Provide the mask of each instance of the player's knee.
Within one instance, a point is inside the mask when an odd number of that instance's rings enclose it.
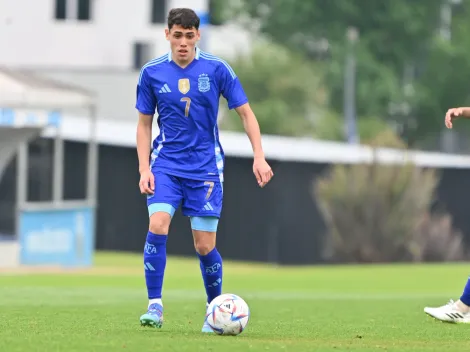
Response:
[[[195,248],[198,254],[203,255],[203,256],[209,254],[215,247],[215,234],[212,240],[210,237],[203,240],[196,240],[195,243]]]
[[[153,214],[150,216],[149,231],[155,234],[168,234],[171,221],[171,215],[165,212],[157,212]]]
[[[218,222],[218,217],[195,217],[191,217],[191,224],[193,232],[194,241],[194,245],[197,252],[201,255],[206,255],[212,251],[215,247],[216,243],[216,233]]]

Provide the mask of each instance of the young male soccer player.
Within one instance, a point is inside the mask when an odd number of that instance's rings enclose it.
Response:
[[[451,300],[445,305],[436,308],[426,307],[424,308],[424,312],[437,319],[442,321],[456,323],[470,323],[470,277],[469,277],[459,300],[455,302]],[[453,121],[459,118],[470,118],[470,107],[461,107],[457,108],[453,108],[448,110],[445,117],[445,126],[450,129],[453,127]]]
[[[141,193],[146,194],[149,216],[149,229],[144,249],[144,268],[149,301],[148,311],[139,318],[143,326],[161,327],[163,322],[162,287],[166,263],[166,247],[168,230],[175,211],[181,204],[183,216],[189,216],[196,251],[200,261],[200,267],[208,302],[222,293],[222,258],[216,248],[216,233],[222,206],[224,153],[219,141],[217,119],[220,94],[227,100],[229,108],[236,110],[242,121],[254,153],[253,171],[260,187],[264,187],[272,178],[273,173],[264,156],[258,122],[251,109],[241,84],[232,68],[224,61],[215,56],[201,51],[196,45],[200,37],[198,16],[191,9],[177,8],[169,12],[166,36],[172,50],[167,54],[151,61],[142,67],[138,81],[136,109],[140,112],[137,130],[137,148],[139,163]],[[158,124],[160,131],[151,148],[151,129],[155,109],[158,113]],[[209,326],[204,322],[202,332],[212,332]]]

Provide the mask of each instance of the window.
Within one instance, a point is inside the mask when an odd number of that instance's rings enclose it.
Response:
[[[90,20],[91,18],[91,10],[90,1],[92,0],[78,0],[77,16],[78,20]]]
[[[133,68],[136,70],[140,70],[144,64],[151,60],[153,48],[151,44],[142,42],[135,42],[133,46]]]
[[[166,0],[151,0],[151,23],[156,24],[162,24],[166,23],[167,11],[167,9]]]
[[[91,20],[91,0],[55,0],[55,18],[58,20],[72,20],[87,21]]]
[[[68,0],[56,0],[55,17],[57,19],[63,20],[66,19],[67,1]]]

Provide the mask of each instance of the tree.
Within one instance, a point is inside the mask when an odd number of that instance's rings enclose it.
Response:
[[[470,68],[470,62],[468,58],[470,45],[470,27],[468,23],[467,14],[463,13],[454,18],[454,27],[451,41],[445,40],[439,37],[435,38],[429,47],[426,64],[421,68],[422,72],[416,83],[416,96],[414,100],[414,113],[418,121],[416,129],[412,131],[415,139],[419,136],[426,135],[435,135],[444,128],[444,114],[451,107],[470,105],[470,88],[469,84]],[[459,125],[459,131],[470,131],[468,124]]]
[[[348,27],[356,27],[361,37],[355,49],[357,64],[357,110],[360,119],[365,116],[382,119],[400,127],[403,135],[410,144],[442,130],[442,116],[448,107],[464,104],[467,100],[466,77],[470,74],[466,51],[469,46],[470,26],[466,10],[470,9],[470,0],[463,0],[459,8],[454,9],[452,41],[444,44],[439,38],[443,0],[358,0],[354,1],[344,0],[239,0],[238,4],[232,1],[232,8],[226,4],[224,12],[233,16],[233,10],[248,17],[246,24],[259,25],[260,32],[277,43],[314,60],[324,62],[324,83],[329,91],[329,107],[341,115],[343,106],[344,63],[347,50],[346,32]],[[391,112],[391,105],[405,107],[404,111]]]
[[[260,124],[263,133],[282,135],[297,136],[314,135],[314,122],[326,113],[327,91],[321,84],[321,64],[317,64],[307,61],[303,57],[272,43],[263,43],[255,46],[251,57],[240,57],[230,62],[230,63],[243,85],[244,89],[250,100],[250,104],[255,112]],[[220,124],[223,129],[242,130],[243,128],[236,113],[232,112],[227,114],[226,110]]]
[[[442,0],[384,0],[380,1],[372,0],[307,0],[241,0],[237,9],[260,21],[260,31],[274,40],[295,50],[300,50],[311,56],[316,57],[318,47],[313,44],[324,37],[333,45],[344,42],[347,27],[353,26],[359,30],[362,40],[376,59],[395,70],[399,71],[403,69],[402,63],[414,58],[419,51],[426,47],[427,43],[433,36],[438,26]]]

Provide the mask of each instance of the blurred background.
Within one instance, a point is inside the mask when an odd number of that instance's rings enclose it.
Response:
[[[90,266],[95,250],[142,251],[148,224],[145,198],[139,194],[135,131],[138,116],[135,107],[136,82],[142,65],[170,50],[164,35],[168,11],[174,7],[191,7],[201,16],[201,48],[228,61],[238,74],[260,123],[265,151],[276,177],[265,189],[259,189],[252,173],[251,147],[236,113],[228,111],[225,100],[221,100],[219,122],[222,144],[226,154],[224,209],[218,232],[218,249],[229,259],[289,264],[424,261],[459,261],[469,259],[470,221],[467,210],[470,193],[470,122],[458,121],[452,131],[444,128],[444,115],[448,108],[470,105],[469,85],[470,69],[470,0],[141,0],[0,0],[0,266],[36,265]],[[189,221],[177,213],[171,227],[168,254],[194,256]]]

